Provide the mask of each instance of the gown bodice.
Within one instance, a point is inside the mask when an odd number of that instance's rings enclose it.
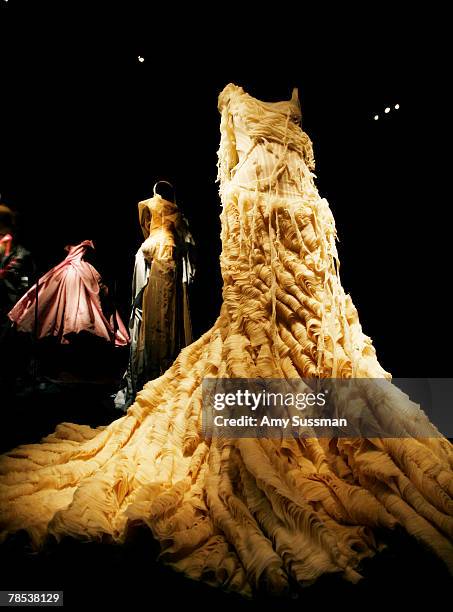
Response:
[[[140,223],[145,240],[141,248],[147,261],[154,259],[172,259],[174,255],[174,251],[179,242],[179,232],[181,224],[181,214],[176,204],[167,200],[156,194],[155,196],[139,203],[139,215]]]
[[[296,88],[289,100],[278,102],[264,102],[249,95],[240,87],[229,84],[219,96],[219,108],[222,113],[222,145],[224,165],[219,170],[219,177],[222,183],[255,191],[268,192],[274,195],[292,198],[300,197],[302,191],[301,178],[314,168],[313,152],[310,138],[300,129],[301,115],[300,105]]]

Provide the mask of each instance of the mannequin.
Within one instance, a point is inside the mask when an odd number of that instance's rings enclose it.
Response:
[[[192,342],[192,334],[187,286],[192,282],[195,271],[193,252],[194,242],[188,228],[188,224],[175,203],[175,192],[172,184],[167,181],[159,181],[154,185],[152,198],[138,202],[139,220],[145,240],[136,254],[132,288],[132,310],[129,325],[131,339],[130,356],[127,371],[124,378],[124,386],[117,394],[114,401],[117,408],[126,409],[134,400],[137,392],[147,381],[157,377],[171,365],[181,349]],[[162,197],[156,189],[163,184],[170,188],[172,200]]]

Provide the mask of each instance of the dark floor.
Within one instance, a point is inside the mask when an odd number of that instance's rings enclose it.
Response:
[[[232,606],[236,609],[294,610],[313,605],[358,608],[364,609],[370,604],[392,609],[398,601],[405,606],[419,602],[420,597],[449,598],[453,583],[442,563],[399,530],[386,536],[388,547],[374,559],[364,562],[362,570],[364,579],[356,585],[347,584],[337,576],[326,576],[314,585],[301,590],[297,598],[281,600],[263,597],[249,601],[188,580],[156,562],[157,550],[148,530],[141,527],[127,544],[122,546],[108,544],[80,542],[70,539],[51,546],[43,553],[33,553],[22,535],[18,534],[0,547],[0,590],[64,590],[64,607],[80,609],[87,605],[123,605],[132,610],[149,609],[182,605],[189,607],[214,605],[223,609]],[[94,426],[108,423],[122,415],[113,407],[112,394],[118,386],[128,355],[120,349],[91,344],[87,353],[86,347],[70,348],[40,347],[37,368],[28,368],[28,373],[17,381],[9,381],[1,395],[2,427],[0,433],[0,451],[4,452],[19,444],[34,442],[52,431],[59,422],[68,421],[88,424]]]
[[[0,589],[37,590],[64,590],[65,607],[81,609],[84,605],[123,605],[132,610],[139,610],[144,602],[151,609],[158,606],[186,605],[190,609],[200,604],[247,610],[260,609],[296,610],[304,606],[315,604],[319,606],[335,604],[336,608],[360,606],[363,611],[371,603],[393,610],[392,602],[401,601],[407,606],[423,597],[432,596],[433,600],[443,598],[447,604],[453,585],[441,563],[427,554],[401,534],[395,535],[389,548],[363,566],[364,579],[354,586],[333,575],[322,578],[316,584],[301,590],[297,598],[279,600],[263,597],[250,601],[186,579],[155,562],[156,549],[148,531],[144,529],[136,533],[134,540],[123,546],[77,542],[69,539],[39,555],[27,552],[26,543],[19,537],[0,548],[0,562],[2,569]]]

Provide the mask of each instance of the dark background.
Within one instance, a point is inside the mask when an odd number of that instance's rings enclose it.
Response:
[[[260,11],[249,16],[242,10],[213,19],[195,9],[177,17],[171,6],[164,16],[145,12],[143,3],[109,4],[110,9],[95,15],[87,3],[1,2],[0,191],[5,202],[20,212],[23,242],[32,250],[42,273],[62,259],[65,244],[91,238],[96,244],[97,266],[109,283],[116,282],[120,310],[127,319],[133,256],[141,241],[136,202],[150,196],[155,179],[162,178],[175,182],[178,202],[188,218],[198,247],[198,278],[192,290],[192,309],[196,336],[212,326],[221,303],[219,200],[216,179],[216,153],[219,141],[218,94],[229,81],[241,85],[252,95],[269,101],[290,98],[292,86],[299,86],[304,128],[314,141],[319,193],[328,199],[337,222],[343,284],[357,305],[364,331],[373,338],[382,365],[396,376],[451,376],[449,291],[451,271],[448,174],[442,170],[442,147],[449,113],[445,108],[445,93],[448,85],[440,17],[429,14],[396,16],[395,11],[377,6],[374,16],[342,12],[342,22],[329,9],[313,18],[303,8],[282,11],[293,27],[289,31],[280,19],[259,22]],[[397,103],[401,108],[384,116],[383,107]]]
[[[364,331],[373,338],[381,364],[396,377],[451,377],[451,265],[449,123],[451,109],[446,95],[451,81],[447,55],[448,21],[433,5],[397,11],[392,4],[374,4],[369,13],[342,3],[337,10],[322,2],[316,15],[307,3],[260,5],[249,11],[244,4],[219,4],[216,16],[205,7],[171,4],[139,3],[0,0],[0,190],[4,202],[19,212],[22,242],[33,252],[41,274],[64,258],[64,245],[91,238],[96,244],[96,265],[111,286],[115,283],[122,317],[127,321],[133,257],[141,242],[136,202],[150,196],[155,179],[164,178],[176,184],[177,200],[190,223],[198,249],[198,274],[190,296],[196,337],[214,323],[221,304],[219,196],[215,181],[219,128],[217,95],[229,81],[242,86],[253,96],[270,101],[289,98],[293,86],[299,87],[304,128],[314,141],[319,193],[328,199],[337,222],[342,281],[357,306]],[[124,547],[67,541],[36,556],[19,537],[0,548],[1,589],[64,589],[66,606],[124,605],[130,608],[200,604],[250,609],[250,605],[196,583],[190,583],[154,562],[157,552],[146,529]],[[352,588],[334,576],[324,577],[294,602],[257,601],[258,609],[300,609],[300,605],[366,607],[364,603],[415,602],[422,595],[449,591],[451,584],[443,564],[398,530],[387,538],[390,547],[363,567],[364,582]],[[2,450],[41,438],[63,420],[98,425],[118,417],[104,405],[105,390],[78,385],[38,390],[10,400],[1,395]],[[383,108],[399,103],[401,108],[384,116]]]

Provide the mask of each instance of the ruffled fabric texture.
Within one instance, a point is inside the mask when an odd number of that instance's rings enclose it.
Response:
[[[124,541],[135,524],[146,524],[160,544],[162,561],[188,576],[250,597],[259,590],[284,595],[297,584],[308,585],[324,573],[337,572],[352,583],[360,579],[360,562],[382,548],[376,534],[399,525],[434,552],[453,570],[453,453],[451,444],[441,436],[422,439],[263,439],[205,440],[200,436],[203,377],[260,378],[336,377],[391,378],[378,362],[371,340],[363,333],[355,307],[340,285],[335,244],[335,225],[328,203],[318,195],[313,180],[312,144],[300,128],[297,99],[275,105],[259,102],[234,85],[228,85],[218,100],[222,115],[219,173],[222,202],[222,247],[223,303],[217,323],[197,341],[183,349],[173,365],[161,377],[146,384],[124,417],[100,429],[65,423],[39,444],[19,447],[0,458],[0,522],[2,537],[25,528],[37,548],[48,536]],[[363,401],[371,412],[384,403],[407,430],[413,418],[425,418],[421,409],[391,385],[379,392],[371,385]],[[236,149],[236,137],[250,146]]]

